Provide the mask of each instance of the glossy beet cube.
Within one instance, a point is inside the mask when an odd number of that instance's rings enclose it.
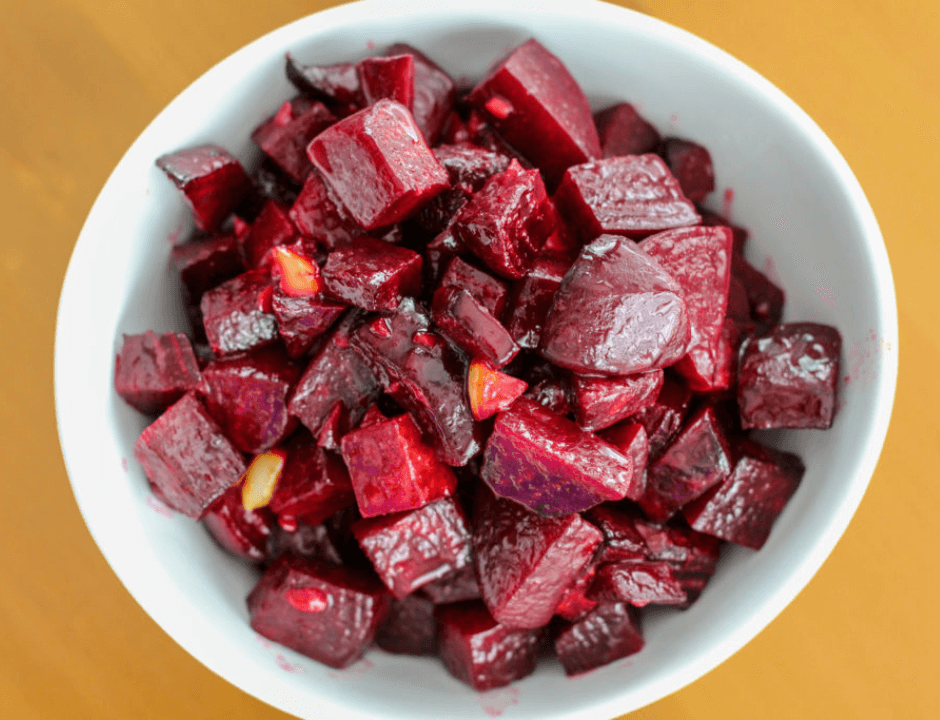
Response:
[[[357,63],[356,70],[365,104],[370,105],[381,99],[394,100],[412,111],[415,87],[415,70],[414,57],[409,54],[398,54],[384,57],[368,57]]]
[[[423,585],[418,594],[427,598],[436,604],[443,604],[473,599],[479,599],[481,595],[473,565],[469,564],[461,569]]]
[[[507,410],[499,414],[485,449],[481,477],[498,495],[509,498],[544,516],[555,517],[585,510],[604,501],[638,497],[640,489],[631,458],[568,419],[557,415],[530,399],[524,397],[519,399]]]
[[[530,39],[518,47],[491,71],[472,91],[466,99],[481,111],[503,137],[542,170],[551,184],[556,184],[567,168],[601,156],[601,150],[589,103],[577,82],[559,60],[535,39]]]
[[[691,331],[691,340],[687,353],[676,365],[676,370],[686,378],[690,389],[699,392],[708,392],[727,388],[728,376],[723,372],[720,360],[722,331],[726,313],[731,272],[732,234],[728,228],[698,226],[667,231],[648,237],[639,244],[640,248],[656,260],[676,281],[682,291],[688,312]]]
[[[649,458],[656,458],[668,444],[678,433],[687,414],[692,397],[691,392],[683,380],[666,372],[663,385],[655,403],[630,417],[628,421],[642,424],[646,431],[649,443]]]
[[[456,256],[447,267],[446,271],[440,281],[439,288],[456,288],[467,291],[473,297],[495,318],[500,319],[506,306],[508,291],[506,284],[485,272],[474,267]]]
[[[584,240],[591,240],[599,235],[608,233],[638,238],[667,229],[698,224],[700,218],[693,203],[684,196],[678,182],[664,162],[657,155],[646,154],[613,157],[578,165],[568,170],[554,197],[557,205],[572,227],[578,227]]]
[[[296,359],[306,354],[340,317],[348,306],[342,303],[326,298],[321,295],[312,295],[297,297],[291,296],[275,287],[272,297],[272,309],[277,321],[278,330],[289,356]]]
[[[528,274],[513,284],[506,326],[513,338],[522,348],[533,349],[538,348],[546,318],[553,302],[554,296],[571,264],[563,258],[549,254],[543,254],[536,258]]]
[[[432,306],[432,317],[440,332],[466,351],[471,357],[483,360],[498,368],[504,366],[513,359],[520,349],[506,329],[468,290],[453,287],[439,287],[434,296]]]
[[[307,176],[302,189],[288,213],[291,220],[303,236],[314,240],[325,248],[332,250],[347,244],[364,233],[362,228],[349,214],[323,180],[322,176],[316,171],[311,171]]]
[[[689,316],[681,288],[660,264],[636,246],[633,241],[616,235],[602,235],[583,249],[556,293],[543,330],[541,352],[551,362],[580,373],[624,376],[665,367],[674,363],[685,354],[690,338]]]
[[[234,278],[205,293],[202,297],[200,304],[206,335],[214,353],[218,356],[254,349],[274,342],[278,337],[277,323],[274,314],[264,309],[261,297],[271,286],[270,276],[264,271],[250,271]]]
[[[452,186],[461,188],[470,193],[479,192],[489,178],[508,169],[511,158],[503,154],[495,152],[470,144],[458,144],[456,145],[440,145],[434,148],[432,152],[448,174]]]
[[[714,573],[719,556],[720,540],[710,535],[702,533],[674,520],[667,524],[653,522],[641,517],[634,517],[635,528],[642,536],[647,547],[646,560],[669,562],[680,576],[695,573],[710,575]]]
[[[353,218],[368,231],[406,219],[423,204],[449,185],[447,174],[433,156],[407,108],[393,100],[380,100],[365,109],[336,123],[316,137],[308,148],[308,156],[327,184]]]
[[[633,105],[624,102],[616,104],[598,113],[594,117],[598,131],[603,157],[607,158],[616,156],[655,153],[659,147],[661,138],[655,127],[642,118]]]
[[[585,521],[577,513],[553,518],[542,517],[513,501],[494,497],[485,489],[479,492],[474,513],[473,534],[473,558],[482,597],[492,615],[498,622],[513,627],[538,628],[548,623],[562,597],[590,560],[602,538],[600,531]]]
[[[569,395],[576,420],[583,428],[595,431],[609,427],[654,403],[663,385],[664,375],[662,370],[654,370],[645,373],[613,378],[572,374],[569,381]]]
[[[321,103],[302,96],[284,102],[276,114],[267,120],[252,133],[252,139],[271,160],[298,185],[303,183],[312,166],[306,154],[306,147],[315,136],[335,122],[337,118]]]
[[[375,639],[376,644],[385,651],[396,654],[419,655],[433,655],[437,649],[437,621],[435,615],[435,604],[426,598],[416,595],[410,596],[392,601],[387,619],[379,629]]]
[[[379,627],[387,615],[390,599],[382,585],[372,577],[320,560],[305,559],[285,552],[267,569],[250,594],[247,601],[252,628],[261,635],[331,667],[343,669],[360,658],[372,642]]]
[[[186,392],[196,389],[201,379],[201,373],[189,339],[182,333],[157,333],[146,330],[143,334],[125,335],[121,348],[115,359],[114,383],[116,392],[130,405],[144,414],[157,415],[181,398]]]
[[[420,508],[437,499],[452,495],[456,487],[457,479],[452,470],[438,459],[432,448],[424,443],[418,429],[410,415],[404,414],[392,419],[350,432],[343,436],[341,443],[341,453],[348,468],[360,512],[366,518]]]
[[[636,653],[642,649],[645,643],[639,624],[639,617],[636,609],[627,603],[601,604],[575,623],[563,629],[555,640],[555,650],[558,658],[568,676],[580,674]]]
[[[476,255],[497,275],[510,279],[517,279],[525,276],[539,250],[551,231],[547,210],[547,196],[544,184],[538,171],[524,169],[514,161],[504,172],[491,176],[480,190],[474,194],[453,220],[452,230],[461,244]]]
[[[636,607],[641,607],[649,604],[681,606],[687,604],[687,595],[680,582],[675,576],[671,565],[663,561],[652,562],[646,561],[623,561],[602,564],[598,567],[586,595],[590,599],[603,603],[620,602],[627,602]]]
[[[242,241],[242,254],[246,266],[252,269],[257,269],[270,262],[270,253],[277,246],[292,244],[297,238],[297,230],[288,216],[289,209],[269,199],[265,204]]]
[[[428,145],[434,145],[438,140],[445,122],[452,110],[456,96],[456,85],[450,75],[417,49],[404,43],[397,43],[388,48],[388,55],[411,55],[413,59],[414,90],[411,108],[412,114]]]
[[[424,250],[426,274],[429,285],[436,286],[449,264],[463,249],[459,240],[449,227],[435,236],[427,245]]]
[[[542,631],[535,629],[518,629],[498,623],[481,602],[472,600],[438,607],[435,613],[438,623],[438,638],[439,652],[444,665],[453,676],[479,691],[505,686],[532,673],[536,666]]]
[[[323,281],[329,293],[357,307],[373,311],[393,311],[405,296],[414,296],[420,291],[422,280],[422,257],[412,250],[369,237],[363,236],[332,252],[322,270]]]
[[[225,220],[250,190],[251,185],[239,160],[223,148],[213,145],[206,145],[160,156],[156,163],[182,192],[191,209],[196,227],[207,232],[216,232]]]
[[[706,404],[691,416],[679,434],[649,466],[645,491],[638,503],[650,519],[661,522],[666,520],[682,507],[728,477],[734,464],[730,447],[720,422],[712,406]]]
[[[268,547],[268,557],[273,559],[278,557],[281,553],[290,553],[312,559],[318,558],[339,565],[344,564],[342,556],[330,534],[330,530],[326,524],[309,525],[295,521],[290,518],[286,520],[282,519],[275,525]]]
[[[747,295],[751,317],[755,322],[769,326],[779,323],[782,317],[785,300],[785,295],[783,290],[775,284],[765,275],[750,264],[742,255],[733,256],[732,274],[742,283]]]
[[[191,240],[173,247],[172,252],[172,261],[188,291],[191,298],[198,300],[204,292],[244,272],[245,268],[240,255],[240,248],[235,235],[230,232]]]
[[[201,518],[221,495],[238,481],[247,468],[244,458],[226,437],[220,428],[192,393],[187,393],[142,432],[134,447],[135,458],[139,461],[156,493],[172,508],[192,518]]]
[[[603,562],[634,561],[648,560],[649,550],[643,536],[637,528],[637,514],[606,505],[602,505],[589,510],[585,515],[586,519],[602,531],[604,541],[596,559]]]
[[[687,506],[682,512],[695,530],[756,550],[761,548],[769,536],[773,524],[797,488],[805,471],[805,466],[799,457],[793,454],[769,448],[754,442],[744,440],[739,445],[740,457],[729,477],[721,484]]]
[[[634,472],[639,478],[639,484],[643,489],[640,494],[645,491],[649,453],[649,439],[645,428],[641,423],[636,423],[628,421],[612,426],[599,433],[601,438],[615,447],[633,460]]]
[[[693,202],[700,202],[715,189],[715,177],[711,156],[706,148],[694,142],[669,136],[662,141],[661,153],[672,173],[678,181],[685,196]]]
[[[562,597],[555,609],[555,615],[571,622],[578,620],[597,606],[597,601],[589,599],[586,594],[594,575],[596,568],[595,561],[591,560],[585,567]]]
[[[335,114],[344,117],[359,109],[363,104],[356,64],[348,62],[344,62],[328,65],[307,65],[298,62],[288,53],[286,59],[286,77],[301,92],[325,103]]]
[[[462,510],[452,498],[444,497],[411,511],[362,520],[353,525],[353,532],[360,546],[373,565],[379,577],[396,597],[400,599],[433,580],[438,580],[471,564],[471,536],[467,520]]]
[[[242,493],[240,484],[230,488],[211,507],[203,518],[204,525],[209,533],[223,549],[245,561],[252,563],[261,563],[267,560],[275,518],[264,508],[253,510],[246,510],[242,503]]]
[[[738,404],[743,429],[812,428],[825,429],[831,427],[835,411],[842,339],[839,331],[828,325],[804,322],[779,325],[764,333],[750,337],[741,349],[738,373]]]
[[[358,329],[349,342],[381,380],[387,392],[412,414],[422,431],[430,437],[441,459],[450,466],[463,466],[480,451],[482,431],[472,417],[465,386],[469,361],[444,339],[430,330],[431,324],[428,314],[410,299],[405,299],[391,316],[376,319]]]

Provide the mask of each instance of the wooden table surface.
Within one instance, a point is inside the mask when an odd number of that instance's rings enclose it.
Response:
[[[52,364],[56,303],[70,253],[91,204],[122,153],[163,106],[210,66],[264,32],[333,3],[242,0],[132,0],[6,0],[0,8],[0,149],[0,324],[5,338],[0,356],[0,529],[8,547],[0,556],[0,718],[282,718],[286,716],[237,690],[189,657],[146,616],[110,570],[89,535],[74,502],[58,446],[53,401]],[[689,687],[633,715],[638,720],[789,718],[940,718],[937,683],[940,673],[936,515],[940,504],[940,437],[935,413],[940,403],[937,278],[940,247],[934,210],[940,197],[940,17],[935,0],[640,0],[624,4],[690,30],[737,56],[775,83],[814,118],[846,157],[870,199],[883,230],[897,285],[903,359],[892,423],[877,472],[856,516],[836,550],[804,592],[769,627],[735,656]]]

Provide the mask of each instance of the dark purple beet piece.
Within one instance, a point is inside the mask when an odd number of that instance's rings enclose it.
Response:
[[[336,322],[348,306],[320,295],[314,295],[295,297],[288,295],[276,287],[272,297],[272,310],[276,318],[279,332],[289,356],[296,359],[306,354],[323,334]]]
[[[373,565],[379,577],[397,598],[403,598],[429,582],[440,579],[471,564],[471,538],[467,520],[462,510],[452,498],[444,497],[412,511],[364,519],[353,525],[352,530],[360,546]]]
[[[204,292],[244,272],[245,268],[240,255],[239,245],[235,235],[230,232],[191,240],[173,247],[172,252],[173,263],[188,291],[191,298],[198,301]]]
[[[752,441],[742,440],[739,445],[740,457],[731,474],[723,483],[688,505],[683,511],[686,518],[695,530],[756,550],[760,550],[769,536],[773,524],[797,488],[805,471],[805,466],[797,455],[769,448]]]
[[[675,521],[665,524],[655,523],[639,517],[634,517],[635,528],[642,536],[647,547],[647,561],[668,561],[679,575],[699,573],[710,576],[715,571],[719,556],[720,540],[710,535],[699,532]]]
[[[585,594],[593,578],[596,567],[594,559],[587,564],[578,577],[565,592],[555,610],[555,615],[571,622],[578,620],[597,606],[597,602],[588,598]]]
[[[677,437],[649,465],[645,492],[638,502],[647,516],[654,521],[663,522],[685,505],[728,477],[734,464],[730,447],[720,423],[712,406],[706,404],[691,416]]]
[[[434,237],[427,245],[424,250],[426,277],[430,286],[436,286],[448,265],[463,249],[461,244],[449,227]]]
[[[405,296],[414,296],[420,291],[422,280],[422,257],[414,251],[369,237],[363,236],[330,253],[321,273],[327,291],[342,300],[362,309],[373,311],[393,311]]]
[[[661,153],[672,173],[678,181],[685,196],[693,202],[697,203],[701,201],[715,189],[715,179],[713,166],[710,154],[706,148],[694,142],[674,137],[667,137],[662,142]]]
[[[691,392],[685,382],[666,372],[663,386],[654,404],[628,418],[628,422],[642,424],[646,431],[649,443],[649,457],[653,458],[658,456],[662,450],[679,432],[691,401]]]
[[[412,111],[415,87],[415,70],[414,57],[409,54],[397,54],[383,57],[367,57],[357,64],[356,69],[365,104],[370,105],[381,99],[395,100]]]
[[[816,323],[803,322],[779,325],[760,335],[751,336],[742,347],[738,372],[738,404],[743,429],[810,428],[825,429],[831,427],[835,411],[842,339],[838,330],[830,326]]]
[[[323,130],[336,121],[336,117],[321,103],[304,97],[299,97],[284,102],[276,114],[267,120],[252,133],[252,139],[268,157],[298,185],[302,184],[312,167],[306,153],[306,147],[313,138]]]
[[[645,427],[641,424],[628,421],[615,425],[599,433],[601,438],[618,449],[633,460],[635,474],[640,478],[641,494],[645,489],[649,456],[649,440]]]
[[[456,85],[451,76],[421,52],[409,45],[397,42],[388,49],[388,55],[412,55],[414,65],[414,96],[411,109],[416,123],[430,146],[436,144],[444,124],[451,112],[456,96]]]
[[[141,334],[123,336],[123,344],[115,360],[114,386],[117,392],[128,404],[144,414],[155,415],[163,411],[178,400],[187,392],[196,388],[201,380],[200,369],[188,337],[181,333],[158,333],[146,331]]]
[[[298,194],[300,187],[270,159],[264,158],[251,177],[254,188],[254,192],[239,206],[234,219],[237,227],[238,222],[242,220],[249,222],[254,219],[266,199],[271,199],[283,205],[289,206],[294,203]],[[249,212],[245,212],[242,208],[247,202]]]
[[[275,526],[270,539],[268,549],[268,557],[273,559],[286,552],[312,559],[319,558],[338,565],[344,564],[342,556],[332,538],[326,524],[309,525],[290,518],[286,520],[283,519]]]
[[[664,374],[662,370],[654,370],[645,373],[613,378],[572,374],[569,381],[569,395],[576,421],[585,429],[595,431],[609,427],[654,403],[663,385]]]
[[[666,231],[646,238],[638,246],[654,259],[678,282],[687,307],[691,331],[691,341],[686,355],[676,364],[675,369],[686,378],[691,390],[698,392],[710,392],[727,388],[728,379],[719,360],[723,326],[726,315],[731,270],[732,234],[728,228],[697,226]]]
[[[431,323],[427,313],[407,297],[390,316],[376,319],[358,329],[350,340],[351,346],[358,351],[392,397],[413,415],[422,431],[430,437],[441,459],[450,466],[464,466],[482,447],[480,426],[473,420],[466,391],[468,359],[441,337],[430,330]]]
[[[390,599],[381,584],[375,579],[324,561],[307,559],[284,552],[266,571],[248,597],[247,601],[253,629],[261,635],[331,667],[339,669],[346,667],[360,658],[372,642],[379,627],[387,615]]]
[[[142,432],[134,447],[135,457],[143,467],[151,485],[163,500],[173,509],[193,518],[201,518],[215,501],[230,487],[235,484],[247,469],[243,456],[237,451],[205,409],[192,393],[187,393]]]
[[[553,199],[572,227],[578,227],[582,237],[586,241],[605,233],[622,235],[636,239],[662,230],[698,224],[700,218],[692,202],[684,196],[678,182],[661,159],[652,154],[613,157],[576,166],[568,170]]]
[[[555,640],[556,654],[567,675],[577,675],[639,652],[645,644],[640,627],[637,609],[626,603],[601,604],[575,623],[563,629]]]
[[[368,231],[406,219],[424,203],[449,186],[448,176],[432,154],[408,109],[395,101],[383,99],[330,127],[315,138],[308,147],[308,156],[327,184],[353,218]]]
[[[543,356],[551,362],[583,374],[630,375],[668,366],[684,355],[690,338],[690,325],[686,306],[679,286],[657,261],[639,249],[633,241],[617,235],[602,235],[583,249],[556,293],[543,330],[541,349]]]
[[[468,291],[495,319],[500,319],[506,307],[508,291],[505,283],[474,267],[456,256],[448,266],[446,271],[440,281],[439,288],[446,288],[454,287]]]
[[[778,324],[782,318],[785,295],[783,290],[772,282],[768,277],[754,267],[740,254],[733,257],[732,273],[741,283],[746,291],[750,308],[751,317],[754,321],[768,326]]]
[[[640,116],[632,105],[624,102],[612,106],[595,114],[594,118],[598,131],[603,158],[625,155],[639,155],[657,152],[661,138],[656,128]]]
[[[260,298],[271,286],[270,276],[264,271],[250,271],[234,278],[205,293],[202,297],[200,304],[206,335],[214,353],[219,356],[260,347],[274,342],[278,337],[277,323],[274,314],[264,309]]]
[[[439,579],[426,584],[420,589],[419,594],[428,598],[435,604],[443,604],[481,598],[480,589],[472,563]]]
[[[723,226],[731,229],[733,237],[733,253],[736,255],[743,255],[745,245],[748,239],[749,235],[748,231],[744,228],[730,222],[726,217],[702,207],[697,207],[702,219],[701,225],[706,226]]]
[[[203,518],[203,522],[207,530],[224,550],[250,563],[261,563],[267,560],[274,520],[273,516],[264,508],[253,510],[246,510],[242,503],[241,485],[230,487],[211,507]]]
[[[680,582],[674,575],[672,566],[666,562],[632,561],[603,563],[598,567],[586,596],[601,603],[624,602],[639,607],[649,604],[681,606],[687,604],[687,596]]]
[[[251,185],[240,162],[226,150],[214,145],[206,145],[160,156],[156,163],[182,192],[192,211],[195,224],[199,229],[209,232],[215,232],[250,190]]]
[[[527,275],[514,283],[511,291],[510,308],[507,314],[507,328],[520,347],[528,349],[538,348],[545,322],[555,294],[571,264],[563,258],[550,254],[543,253],[536,258]]]
[[[452,186],[464,189],[468,194],[479,191],[489,178],[509,168],[511,157],[470,144],[461,144],[457,145],[440,145],[431,150],[447,172]]]
[[[328,65],[303,65],[298,62],[288,53],[286,59],[286,77],[300,91],[326,103],[335,114],[344,117],[359,109],[363,103],[356,66],[354,63],[344,62]]]
[[[364,234],[364,230],[348,213],[325,183],[318,172],[313,171],[308,174],[301,191],[289,212],[289,217],[304,237],[310,238],[330,250],[346,245],[354,238]]]
[[[417,595],[410,596],[392,601],[388,617],[377,633],[375,640],[376,644],[385,651],[396,654],[419,655],[434,655],[437,648],[437,623],[434,612],[435,604],[429,600]]]
[[[544,172],[550,184],[557,184],[567,167],[601,156],[601,150],[589,103],[577,82],[559,60],[535,39],[530,39],[518,47],[492,70],[471,92],[467,100],[482,112],[502,136]]]
[[[632,561],[642,561],[648,559],[649,550],[643,536],[637,528],[635,513],[627,512],[608,505],[603,505],[590,509],[585,515],[586,519],[602,531],[604,542],[596,559],[605,562]]]
[[[435,293],[432,306],[432,318],[442,333],[474,358],[486,361],[496,368],[500,368],[512,360],[519,351],[519,347],[504,326],[469,291],[453,286],[449,287],[441,286]]]
[[[288,209],[269,199],[265,204],[260,213],[252,224],[242,243],[243,258],[247,267],[251,269],[257,269],[269,262],[269,253],[277,246],[288,245],[296,240],[297,231],[288,215]]]
[[[438,607],[435,612],[438,622],[438,638],[439,652],[444,665],[453,676],[480,692],[507,685],[532,673],[536,667],[541,631],[536,629],[518,629],[498,623],[481,602],[472,600]]]

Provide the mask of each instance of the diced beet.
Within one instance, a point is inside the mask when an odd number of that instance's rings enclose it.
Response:
[[[289,356],[296,359],[307,353],[321,336],[328,331],[347,308],[346,305],[318,295],[295,297],[288,295],[276,287],[272,297],[272,310],[277,320],[278,329]]]
[[[312,560],[284,553],[267,569],[250,594],[247,601],[253,629],[261,635],[331,667],[342,669],[360,658],[372,642],[379,627],[386,617],[391,600],[378,580],[321,560]]]
[[[672,173],[679,183],[685,196],[693,202],[697,203],[701,201],[715,189],[715,181],[714,170],[710,154],[706,148],[694,142],[674,137],[668,137],[663,140],[661,153]]]
[[[752,441],[742,440],[739,446],[740,457],[729,477],[721,484],[684,508],[683,514],[695,530],[756,550],[761,548],[769,536],[773,524],[797,488],[805,471],[805,466],[799,457],[793,454],[769,448]]]
[[[164,155],[158,158],[156,163],[182,192],[192,211],[195,224],[199,229],[209,232],[217,232],[221,225],[250,190],[250,182],[240,162],[226,150],[214,145],[205,145]]]
[[[173,263],[189,293],[190,297],[198,301],[204,292],[244,272],[245,268],[240,255],[239,246],[234,233],[225,233],[191,240],[173,247],[172,252]]]
[[[438,638],[439,652],[444,665],[453,676],[479,691],[505,686],[532,673],[536,667],[541,631],[536,629],[519,629],[498,623],[480,601],[473,600],[438,607],[435,612],[438,622]]]
[[[649,550],[643,537],[636,525],[637,518],[636,513],[626,512],[608,505],[603,505],[590,509],[585,515],[586,519],[602,531],[604,542],[599,552],[597,560],[604,562],[633,561],[642,561],[648,559]]]
[[[424,203],[449,185],[447,174],[436,160],[425,142],[410,112],[401,104],[391,100],[380,100],[365,109],[336,123],[315,138],[308,148],[308,156],[327,184],[353,218],[368,231],[403,220],[415,211]]]
[[[405,296],[415,296],[420,290],[422,282],[422,257],[414,251],[369,237],[363,236],[332,252],[322,270],[322,277],[327,290],[335,296],[357,307],[372,311],[393,311]]]
[[[565,592],[555,610],[555,615],[571,622],[578,620],[597,606],[597,601],[589,599],[585,594],[594,576],[595,568],[594,561],[590,561],[585,567],[569,588]]]
[[[486,361],[496,368],[502,367],[512,360],[520,349],[504,326],[467,290],[452,286],[446,287],[441,286],[435,293],[432,306],[432,318],[442,333],[456,344],[462,348],[472,357]]]
[[[346,116],[359,109],[363,102],[355,63],[345,62],[328,65],[303,65],[298,62],[288,53],[286,59],[286,77],[298,90],[322,101],[328,105],[333,112],[342,117]]]
[[[733,237],[733,253],[736,255],[743,255],[745,245],[748,239],[749,235],[748,231],[742,227],[731,223],[726,217],[702,207],[698,207],[698,211],[702,218],[701,224],[705,226],[723,226],[731,229]]]
[[[250,222],[256,217],[266,199],[270,199],[283,205],[291,206],[295,201],[300,188],[293,180],[270,159],[264,158],[251,177],[254,188],[254,192],[237,208],[237,213],[234,218],[237,235],[239,221]],[[246,201],[250,201],[249,212],[245,212],[242,208]]]
[[[613,378],[572,374],[569,381],[569,396],[576,420],[583,428],[594,431],[609,427],[654,403],[663,385],[664,375],[662,370],[654,370],[645,373]]]
[[[571,412],[566,383],[561,378],[551,377],[540,381],[526,392],[524,396],[533,400],[554,413],[563,416],[567,415]]]
[[[681,290],[687,307],[691,331],[691,339],[687,353],[676,364],[675,369],[684,376],[693,392],[709,392],[727,388],[728,376],[723,373],[719,360],[722,330],[726,313],[731,272],[732,234],[728,228],[699,226],[666,231],[646,238],[638,246],[654,259],[675,279]]]
[[[757,322],[768,326],[778,324],[782,317],[785,298],[784,291],[747,261],[743,256],[735,255],[733,258],[732,273],[741,282],[747,294],[752,319]]]
[[[690,339],[690,327],[687,309],[678,285],[660,264],[637,247],[633,241],[616,235],[602,235],[583,249],[556,292],[542,334],[541,353],[551,362],[584,374],[629,375],[665,367],[674,363],[684,354]]]
[[[647,516],[652,520],[660,522],[667,520],[679,509],[728,477],[734,464],[730,447],[712,406],[705,405],[692,415],[679,434],[649,466],[645,491],[638,502]]]
[[[142,413],[150,415],[159,414],[182,397],[186,392],[196,389],[201,379],[200,369],[188,337],[181,333],[158,333],[146,330],[143,334],[124,335],[122,346],[115,360],[114,382],[115,390],[127,403]]]
[[[655,127],[642,118],[631,104],[624,102],[614,105],[594,115],[600,141],[602,156],[606,158],[625,155],[638,155],[654,153],[658,150],[661,138]]]
[[[437,648],[437,625],[434,602],[417,595],[410,596],[392,601],[388,617],[376,634],[375,643],[385,651],[396,654],[419,655],[433,655]]]
[[[692,202],[684,196],[678,182],[664,162],[655,154],[612,157],[575,166],[567,171],[554,199],[562,213],[571,225],[578,228],[584,241],[589,241],[602,234],[608,233],[638,238],[667,229],[698,224],[700,218]]]
[[[710,576],[715,571],[719,556],[720,540],[710,535],[696,531],[683,524],[679,524],[674,521],[664,525],[636,517],[634,523],[637,530],[642,536],[647,548],[647,561],[665,561],[671,564],[678,575],[698,573]]]
[[[362,94],[367,106],[381,99],[393,100],[412,110],[415,88],[415,65],[413,56],[409,54],[397,54],[384,57],[366,57],[357,64],[356,69]]]
[[[505,283],[470,265],[459,257],[455,257],[450,263],[439,284],[440,289],[454,287],[468,291],[496,320],[501,318],[506,306],[508,291]]]
[[[598,434],[601,438],[618,449],[633,460],[634,472],[639,478],[639,483],[642,488],[640,494],[645,491],[649,453],[649,440],[645,427],[641,424],[628,421],[624,422],[606,429]]]
[[[481,477],[498,495],[509,498],[544,516],[555,517],[585,510],[604,501],[639,497],[638,481],[631,458],[568,419],[556,415],[531,399],[523,397],[497,416],[494,428],[485,448]]]
[[[312,559],[322,559],[337,565],[344,564],[343,559],[330,534],[328,527],[324,524],[310,525],[298,521],[292,518],[282,519],[275,526],[269,543],[268,558],[276,558],[282,553],[290,553]],[[292,529],[286,529],[285,525]]]
[[[430,286],[436,286],[448,265],[457,254],[463,250],[462,245],[449,227],[434,237],[427,245],[424,251],[426,276]]]
[[[825,429],[831,427],[835,411],[842,339],[837,329],[827,325],[804,322],[779,325],[760,335],[751,336],[742,347],[738,372],[738,404],[743,428],[769,429],[774,428],[812,428]]]
[[[451,111],[444,120],[443,126],[438,140],[440,144],[450,145],[452,144],[471,143],[471,137],[463,120],[457,111]]]
[[[290,218],[302,235],[312,239],[331,250],[346,245],[353,239],[362,235],[364,231],[341,205],[318,172],[312,171],[307,176],[302,189],[288,214]]]
[[[210,508],[203,518],[203,522],[207,530],[223,549],[250,563],[261,563],[268,559],[268,553],[274,521],[273,516],[264,508],[253,510],[246,510],[242,503],[241,487],[237,485],[230,488]]]
[[[538,348],[545,322],[555,294],[571,264],[558,256],[543,253],[536,258],[528,274],[513,284],[507,316],[507,329],[521,348],[532,349]]]
[[[418,429],[410,415],[404,415],[347,433],[341,440],[341,453],[349,470],[360,513],[366,518],[420,508],[437,499],[452,495],[458,482],[452,470],[437,459],[433,449],[424,443]]]
[[[670,441],[677,435],[691,403],[691,392],[685,382],[666,372],[663,386],[654,404],[630,417],[628,421],[642,424],[646,431],[649,443],[649,458],[656,458]]]
[[[467,100],[483,112],[501,135],[543,171],[550,184],[555,185],[568,167],[601,156],[600,144],[588,101],[577,82],[557,57],[533,38],[518,47],[492,70],[470,93]]]
[[[635,608],[626,603],[598,604],[599,605],[578,621],[562,630],[555,641],[555,649],[558,658],[568,676],[580,674],[636,653],[642,649],[645,643],[639,624],[639,617]]]
[[[259,301],[261,295],[271,287],[270,277],[266,271],[250,271],[234,278],[205,293],[200,304],[206,334],[213,351],[218,356],[257,348],[274,342],[278,337],[277,323],[274,314],[264,309]]]
[[[603,564],[598,567],[586,597],[603,603],[618,602],[627,602],[634,606],[641,607],[648,604],[669,605],[683,605],[687,603],[687,596],[679,581],[674,575],[672,567],[667,562],[625,561]]]
[[[476,192],[453,220],[452,230],[462,244],[477,256],[496,274],[509,279],[517,279],[525,276],[538,252],[551,230],[546,213],[547,194],[539,172],[535,170],[525,170],[516,163],[511,163],[505,171],[491,176],[480,190]]]
[[[412,55],[414,65],[414,96],[412,110],[415,121],[429,146],[436,144],[444,124],[453,107],[456,95],[456,85],[450,75],[417,49],[404,43],[396,43],[388,49],[388,55]]]
[[[265,204],[259,215],[252,224],[242,244],[242,249],[245,265],[251,269],[261,268],[269,259],[269,254],[275,247],[290,244],[296,239],[297,231],[288,215],[288,209],[269,199]]]
[[[511,406],[515,400],[527,390],[527,383],[520,379],[491,368],[487,363],[475,359],[470,365],[467,382],[468,386],[468,396],[473,417],[478,421],[482,421]]]
[[[478,192],[489,178],[508,169],[511,157],[470,144],[461,144],[457,145],[439,145],[431,150],[447,172],[452,186],[462,188],[469,193]]]
[[[440,579],[471,564],[470,532],[467,520],[462,510],[452,498],[444,497],[414,510],[361,520],[353,526],[353,532],[360,546],[373,565],[379,577],[397,598],[403,598],[429,582]]]
[[[473,565],[469,564],[461,569],[451,573],[439,579],[426,584],[420,589],[419,594],[428,598],[435,604],[443,604],[480,598],[480,591]]]
[[[144,469],[150,483],[170,507],[192,518],[201,518],[215,501],[230,487],[236,483],[247,468],[243,457],[225,436],[220,428],[192,393],[187,393],[142,432],[134,447],[134,454]]]
[[[357,350],[376,374],[389,394],[413,415],[424,433],[429,435],[442,460],[452,466],[463,466],[481,449],[481,430],[472,416],[465,388],[468,366],[468,360],[447,342],[430,330],[430,318],[412,299],[405,299],[394,313],[385,318],[379,318],[359,328],[350,339],[351,346]]]
[[[306,154],[306,147],[313,138],[323,130],[336,121],[336,117],[321,103],[302,97],[286,101],[274,116],[268,119],[252,133],[252,139],[268,157],[272,160],[295,182],[299,185],[303,183],[312,166]]]
[[[319,447],[330,450],[339,450],[342,437],[352,428],[349,422],[349,412],[342,403],[337,403],[333,407],[325,419],[317,436],[316,442]]]

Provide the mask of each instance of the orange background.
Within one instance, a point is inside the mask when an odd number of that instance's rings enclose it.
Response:
[[[4,348],[0,353],[0,531],[5,547],[0,553],[0,718],[286,718],[218,678],[186,654],[144,614],[107,566],[87,532],[72,496],[58,446],[53,405],[52,361],[56,303],[70,252],[95,196],[127,147],[164,105],[214,63],[269,30],[333,3],[280,0],[133,0],[5,0],[0,8],[0,325]],[[940,641],[937,518],[940,496],[937,409],[940,402],[937,278],[940,244],[934,210],[940,197],[940,21],[935,0],[641,0],[623,3],[698,34],[753,66],[807,110],[844,154],[866,191],[881,225],[893,266],[899,296],[902,366],[893,420],[878,470],[854,521],[836,550],[804,592],[757,639],[697,683],[631,716],[637,720],[789,718],[937,718]]]

